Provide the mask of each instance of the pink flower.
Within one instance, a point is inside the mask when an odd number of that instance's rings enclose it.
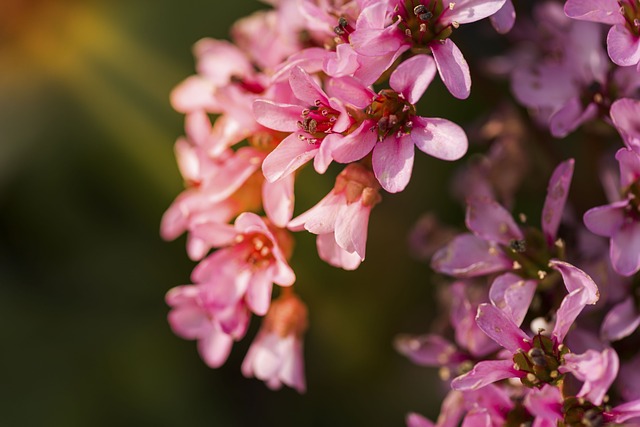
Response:
[[[283,132],[291,132],[267,157],[263,164],[263,173],[270,183],[288,175],[313,158],[316,171],[324,173],[331,162],[331,145],[343,137],[342,133],[350,127],[352,121],[343,104],[337,99],[328,97],[316,82],[301,68],[295,67],[291,72],[289,80],[293,93],[298,100],[299,104],[285,104],[264,100],[254,101],[253,109],[257,122],[268,128]]]
[[[631,66],[640,63],[640,3],[636,0],[603,0],[598,2],[590,0],[567,0],[564,9],[567,16],[575,19],[596,22],[613,25],[610,30],[607,37],[607,48],[609,56],[614,63],[621,66]]]
[[[372,172],[360,164],[349,164],[338,176],[333,190],[314,207],[292,220],[288,226],[291,230],[298,231],[304,228],[308,231],[318,235],[318,244],[320,256],[329,255],[325,260],[333,265],[350,269],[356,268],[353,258],[357,256],[360,260],[364,260],[366,247],[368,221],[371,210],[381,199],[379,192],[380,188]],[[340,250],[353,255],[352,257],[345,255],[335,255]],[[332,247],[335,242],[339,248]]]
[[[595,234],[610,238],[610,257],[615,271],[624,276],[631,276],[640,270],[640,211],[638,207],[638,202],[640,194],[640,154],[626,148],[622,148],[616,154],[620,169],[620,185],[625,199],[606,205],[593,208],[584,214],[584,222],[587,228]]]
[[[285,230],[271,230],[263,219],[252,213],[242,213],[236,220],[234,226],[223,224],[209,223],[196,225],[192,232],[212,246],[221,248],[203,260],[193,271],[192,280],[196,283],[207,284],[212,303],[221,307],[232,306],[243,300],[255,314],[264,315],[269,308],[273,283],[286,287],[295,283],[295,274],[287,263],[285,254],[292,248]]]
[[[565,363],[559,369],[560,372],[565,373],[570,372],[579,380],[583,382],[582,389],[578,392],[577,397],[584,397],[597,406],[601,405],[608,390],[618,374],[619,364],[619,359],[617,353],[611,348],[607,348],[601,352],[590,350],[582,354],[565,354],[564,359]]]
[[[411,48],[420,51],[430,50],[433,55],[440,77],[453,96],[463,99],[469,97],[471,82],[468,65],[459,49],[449,38],[454,29],[461,24],[474,22],[492,15],[502,8],[506,0],[467,0],[447,3],[442,0],[413,2],[410,8],[406,2],[398,0],[376,2],[363,9],[356,23],[355,31],[349,35],[349,39],[356,52],[361,56],[380,58],[380,62],[389,65],[403,52]],[[417,75],[421,73],[423,69],[418,69]]]
[[[280,389],[283,384],[296,389],[299,393],[304,393],[306,389],[304,370],[303,347],[302,337],[307,328],[307,309],[304,303],[292,293],[285,293],[272,304],[264,320],[261,328],[253,342],[242,364],[242,372],[247,377],[255,377],[265,382],[270,389]]]
[[[230,352],[233,342],[242,338],[246,334],[249,318],[249,312],[245,305],[241,303],[222,308],[218,307],[210,300],[206,287],[198,285],[189,285],[187,286],[179,286],[170,290],[166,296],[166,301],[172,308],[168,316],[169,324],[176,335],[189,340],[198,340],[198,350],[202,358],[209,367],[216,368],[224,364]]]
[[[415,105],[421,97],[433,79],[436,69],[433,59],[426,55],[418,55],[405,61],[391,74],[390,81],[391,90],[384,90],[375,95],[371,91],[348,80],[335,81],[334,85],[351,86],[352,100],[357,107],[365,106],[366,116],[357,129],[335,144],[332,154],[335,159],[343,164],[359,160],[371,152],[374,172],[383,189],[393,193],[402,191],[410,180],[414,158],[414,146],[433,157],[445,160],[457,160],[466,153],[468,144],[466,134],[459,126],[447,120],[438,118],[427,118],[418,116]],[[421,70],[417,76],[415,70]]]

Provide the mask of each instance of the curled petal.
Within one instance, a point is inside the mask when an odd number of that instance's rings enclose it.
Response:
[[[557,166],[552,175],[547,188],[547,192],[542,213],[542,228],[549,246],[553,245],[555,241],[562,216],[573,174],[574,166],[574,159],[569,159]]]
[[[640,314],[636,308],[633,297],[629,297],[617,304],[608,312],[603,321],[601,328],[600,334],[603,340],[612,341],[616,341],[628,336],[636,330],[640,324]]]
[[[472,370],[465,374],[456,378],[452,381],[451,386],[454,390],[475,390],[500,380],[508,378],[519,377],[520,373],[513,366],[513,361],[509,360],[497,360],[495,361],[482,361],[476,364]]]
[[[502,311],[498,308],[489,304],[481,304],[478,308],[478,313],[476,317],[476,321],[479,327],[491,338],[496,342],[505,348],[514,353],[523,348],[530,340],[528,336]]]
[[[523,234],[513,219],[510,213],[496,201],[489,198],[472,198],[467,201],[466,223],[468,228],[481,238],[490,241],[494,241],[506,245],[510,245],[513,240],[520,240],[524,238]]]

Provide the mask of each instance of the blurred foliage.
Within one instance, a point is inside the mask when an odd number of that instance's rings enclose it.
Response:
[[[449,176],[455,166],[418,154],[412,181],[405,193],[386,196],[371,218],[367,261],[354,273],[331,268],[316,257],[314,236],[300,234],[292,264],[298,275],[298,291],[310,308],[310,326],[306,342],[308,393],[302,397],[290,390],[271,392],[258,380],[242,378],[239,367],[259,322],[255,318],[248,338],[236,345],[226,366],[211,371],[199,360],[194,343],[174,337],[166,322],[165,291],[188,280],[194,264],[185,257],[184,238],[166,244],[158,235],[160,216],[183,187],[173,157],[173,142],[182,132],[182,116],[171,109],[167,95],[178,82],[194,72],[190,46],[201,37],[225,38],[232,21],[266,5],[254,1],[88,0],[3,0],[0,6],[0,335],[4,345],[1,353],[0,422],[1,426],[316,426],[403,425],[404,414],[412,409],[435,417],[443,391],[435,371],[416,367],[393,351],[392,338],[399,332],[425,332],[435,313],[434,284],[427,265],[410,260],[406,244],[408,231],[423,211],[434,210],[448,224],[460,223],[464,212],[447,195]],[[488,108],[492,95],[476,79],[470,102],[454,101],[438,82],[431,90],[426,112],[466,125]],[[296,187],[298,212],[315,204],[331,187],[336,168],[323,177],[305,169]]]

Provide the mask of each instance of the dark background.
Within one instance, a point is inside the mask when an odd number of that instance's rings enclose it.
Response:
[[[412,183],[401,195],[385,195],[383,203],[372,212],[367,260],[355,273],[335,269],[318,260],[313,236],[299,233],[292,265],[299,277],[296,288],[310,309],[310,327],[306,339],[308,394],[301,396],[289,389],[273,392],[256,379],[245,379],[238,370],[259,322],[254,318],[248,338],[237,344],[224,367],[211,371],[198,357],[194,343],[173,336],[166,322],[165,292],[174,286],[188,282],[194,264],[186,258],[183,237],[174,242],[162,242],[158,232],[161,215],[183,187],[173,156],[173,141],[183,133],[183,116],[170,109],[169,90],[194,71],[191,45],[201,37],[225,38],[233,21],[265,5],[252,0],[218,1],[124,0],[120,1],[2,0],[0,7],[0,357],[0,426],[401,426],[406,411],[419,411],[435,419],[443,389],[435,371],[415,366],[394,351],[391,340],[400,332],[426,332],[435,313],[435,288],[428,265],[409,258],[406,235],[423,211],[433,210],[450,223],[460,223],[464,212],[446,195],[453,165],[417,153]],[[454,100],[435,81],[424,114],[446,117],[466,127],[490,99],[476,81],[469,103]],[[313,205],[331,188],[338,166],[322,177],[306,169],[297,185],[297,213]]]

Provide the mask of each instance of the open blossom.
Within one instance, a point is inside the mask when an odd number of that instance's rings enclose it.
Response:
[[[595,207],[586,212],[584,216],[584,222],[587,228],[593,233],[610,238],[610,257],[615,271],[624,276],[630,276],[640,270],[640,211],[638,205],[640,198],[640,154],[626,148],[622,148],[615,154],[620,166],[620,186],[623,199],[604,206]]]
[[[234,226],[213,223],[201,224],[194,228],[195,234],[215,247],[222,247],[199,263],[191,275],[194,283],[206,283],[214,303],[221,307],[234,305],[243,300],[255,314],[264,315],[269,308],[273,283],[283,286],[291,286],[295,281],[295,274],[286,261],[286,254],[290,249],[291,243],[287,241],[286,230],[272,230],[259,215],[251,213],[243,213],[236,219]]]
[[[198,350],[202,358],[209,367],[216,368],[224,364],[230,352],[233,342],[239,340],[245,335],[249,321],[249,311],[243,302],[221,308],[212,299],[206,285],[187,285],[173,288],[166,294],[166,302],[172,308],[168,315],[169,324],[176,335],[189,340],[198,340]]]
[[[528,387],[539,386],[545,383],[556,384],[561,377],[559,369],[563,364],[567,349],[562,343],[572,324],[587,304],[595,304],[599,297],[598,288],[588,275],[571,264],[559,261],[552,261],[550,266],[561,274],[568,292],[557,311],[554,325],[550,338],[540,332],[531,338],[520,329],[508,314],[491,304],[480,305],[476,319],[479,327],[489,336],[509,352],[509,357],[501,360],[478,362],[471,371],[453,380],[452,387],[457,390],[477,389],[505,378],[520,378],[523,384]]]
[[[609,56],[614,63],[621,66],[629,66],[640,64],[640,2],[636,0],[603,0],[599,1],[579,0],[567,0],[564,9],[567,16],[576,19],[613,25],[609,31],[607,38],[607,48]]]
[[[299,393],[305,393],[306,385],[304,370],[303,345],[303,336],[308,326],[306,305],[293,293],[287,292],[274,301],[263,321],[261,328],[248,351],[242,365],[242,371],[245,376],[250,377],[254,376],[263,381],[272,389],[280,389],[283,384],[296,389]]]
[[[371,209],[382,200],[379,192],[380,188],[372,172],[361,164],[349,164],[338,176],[333,190],[316,205],[291,221],[288,226],[291,230],[298,231],[304,229],[318,235],[317,243],[319,253],[324,260],[335,266],[351,269],[357,268],[359,262],[365,258],[368,223]],[[330,256],[325,259],[324,254]]]
[[[486,197],[470,198],[467,202],[466,225],[472,232],[459,235],[434,255],[431,261],[432,268],[439,272],[461,278],[472,277],[513,270],[528,278],[543,279],[549,271],[547,263],[540,260],[548,261],[557,256],[558,248],[556,238],[573,173],[574,159],[570,159],[557,166],[549,182],[545,202],[542,213],[542,233],[530,227],[521,229],[508,211],[494,200]]]
[[[363,56],[384,58],[391,62],[400,54],[410,49],[431,52],[442,80],[453,96],[463,99],[469,97],[471,81],[468,65],[461,52],[449,37],[460,24],[471,23],[490,16],[502,8],[506,0],[468,0],[453,2],[446,2],[442,0],[409,2],[402,0],[376,2],[363,9],[356,23],[355,29],[348,38],[358,55]]]
[[[308,161],[315,157],[314,165],[317,172],[324,173],[331,162],[330,151],[331,145],[343,137],[342,133],[348,129],[352,121],[343,103],[334,97],[329,98],[316,82],[302,68],[296,67],[291,71],[289,81],[292,92],[298,100],[298,104],[286,104],[263,100],[256,100],[252,107],[257,121],[268,128],[283,132],[291,132],[266,158],[263,165],[263,171],[268,181],[272,182],[288,175]]]
[[[466,134],[459,126],[445,119],[418,117],[415,105],[433,80],[436,71],[433,59],[426,55],[417,55],[399,65],[390,77],[390,89],[381,90],[377,95],[369,89],[351,80],[336,80],[333,87],[350,87],[351,100],[354,105],[364,109],[365,115],[358,128],[337,143],[332,152],[334,159],[342,163],[348,163],[362,159],[371,152],[373,169],[377,179],[385,190],[393,193],[402,191],[409,182],[413,167],[415,147],[434,157],[445,160],[457,160],[466,153],[468,144]],[[416,69],[421,72],[416,75]]]

